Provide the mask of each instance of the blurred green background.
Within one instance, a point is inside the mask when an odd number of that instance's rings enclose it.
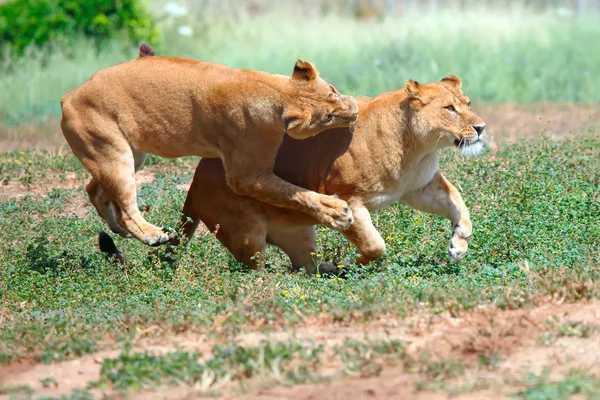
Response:
[[[315,62],[323,77],[343,92],[358,95],[372,95],[400,88],[408,78],[424,82],[438,79],[450,73],[460,76],[471,99],[480,102],[597,102],[600,98],[600,21],[598,0],[545,1],[355,0],[207,0],[153,1],[123,0],[88,2],[72,0],[17,0],[2,3],[0,10],[0,126],[13,126],[60,116],[59,100],[64,93],[85,81],[97,70],[136,57],[141,42],[153,43],[157,54],[188,57],[289,75],[295,60],[301,58]],[[28,46],[25,35],[38,35]]]

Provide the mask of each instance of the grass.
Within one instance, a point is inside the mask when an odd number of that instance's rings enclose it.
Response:
[[[548,345],[553,343],[561,337],[571,337],[588,338],[596,327],[577,321],[563,321],[555,317],[553,317],[548,319],[545,324],[546,328],[545,332],[542,333],[538,339],[538,343],[542,345]]]
[[[597,297],[600,257],[600,164],[600,138],[594,132],[559,143],[543,140],[504,147],[497,154],[467,161],[449,150],[443,155],[442,166],[451,181],[459,184],[472,215],[475,230],[468,257],[459,264],[450,264],[445,253],[450,234],[447,221],[396,204],[374,215],[374,222],[387,242],[388,250],[383,259],[365,268],[350,268],[345,279],[320,279],[303,275],[293,275],[279,268],[287,262],[273,249],[268,256],[274,267],[254,272],[244,272],[210,234],[193,241],[180,256],[179,265],[169,266],[148,255],[148,248],[130,239],[118,242],[130,262],[126,268],[116,268],[96,250],[97,231],[106,229],[93,211],[84,220],[65,212],[68,205],[85,200],[84,186],[69,189],[53,188],[47,197],[30,196],[0,200],[0,352],[0,363],[28,359],[52,362],[95,351],[107,339],[126,342],[148,327],[159,326],[163,332],[201,331],[235,335],[246,326],[295,325],[305,316],[324,314],[333,321],[369,320],[383,313],[404,315],[423,307],[456,313],[486,302],[505,307],[519,307],[530,302],[533,296],[546,295],[573,300]],[[184,159],[169,162],[152,158],[148,168],[155,168],[157,179],[140,190],[141,205],[150,221],[175,227],[185,195],[173,183],[189,182],[197,159]],[[2,154],[0,162],[0,175],[35,186],[44,182],[45,170],[84,173],[73,156],[57,156],[40,152]],[[319,241],[321,258],[337,262],[352,261],[353,251],[349,244],[335,232],[320,228]]]
[[[539,375],[532,375],[528,377],[527,389],[520,391],[515,397],[519,399],[528,400],[560,400],[573,398],[574,394],[579,396],[577,398],[593,400],[597,398],[600,391],[600,379],[596,376],[587,372],[578,370],[572,370],[562,380],[551,379],[547,373]]]
[[[276,378],[282,383],[301,383],[321,380],[324,378],[310,372],[314,369],[314,364],[319,362],[323,349],[323,345],[303,345],[292,342],[274,342],[264,341],[256,346],[245,346],[235,345],[214,347],[212,355],[207,356],[195,352],[177,351],[161,355],[149,353],[132,353],[125,351],[115,359],[104,359],[100,375],[100,380],[96,385],[110,384],[115,388],[128,390],[146,388],[154,388],[161,384],[184,384],[205,389],[228,382],[261,376],[267,378]]]
[[[161,21],[164,33],[163,44],[156,47],[157,54],[183,56],[227,64],[235,67],[259,69],[273,73],[290,74],[295,60],[301,58],[316,62],[323,77],[335,85],[342,92],[359,95],[372,95],[401,87],[408,78],[426,82],[435,80],[452,73],[463,79],[465,90],[476,102],[600,101],[600,82],[595,78],[600,72],[600,42],[592,39],[600,34],[600,25],[595,14],[587,18],[560,19],[550,14],[535,14],[522,10],[483,10],[410,15],[371,21],[361,21],[345,16],[324,15],[298,18],[281,10],[273,13],[256,16],[212,14],[192,8],[188,15],[175,20],[169,19]],[[59,99],[68,91],[86,80],[99,69],[137,57],[138,49],[114,42],[98,52],[89,42],[76,41],[66,49],[57,48],[42,52],[31,48],[23,59],[15,60],[7,51],[0,59],[0,69],[7,72],[0,75],[0,125],[38,122],[60,113]],[[177,34],[177,26],[192,26],[194,34],[189,38]]]

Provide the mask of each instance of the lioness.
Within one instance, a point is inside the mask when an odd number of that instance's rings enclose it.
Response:
[[[162,229],[147,222],[138,210],[135,185],[135,173],[142,165],[148,152],[164,157],[197,156],[222,159],[228,186],[237,194],[251,196],[266,204],[300,210],[312,216],[317,221],[335,229],[347,229],[354,219],[346,202],[335,197],[316,193],[284,181],[273,174],[274,159],[285,133],[297,139],[305,139],[331,128],[348,127],[357,120],[358,108],[355,98],[342,95],[332,86],[319,77],[316,68],[310,63],[297,60],[291,78],[257,71],[230,68],[224,65],[182,58],[154,56],[152,48],[141,46],[139,58],[101,70],[84,83],[66,94],[61,100],[62,114],[61,126],[63,134],[73,152],[93,177],[86,189],[93,205],[113,231],[127,237],[131,235],[149,245],[162,244],[171,238]]]
[[[325,132],[314,138],[301,142],[285,139],[276,159],[275,173],[288,181],[321,193],[336,193],[349,204],[354,216],[354,223],[349,230],[342,232],[357,248],[361,256],[355,262],[363,264],[380,257],[385,251],[385,242],[372,224],[370,212],[383,208],[396,201],[401,201],[416,209],[446,217],[451,220],[453,233],[448,251],[452,261],[465,257],[472,230],[469,212],[456,188],[443,177],[438,164],[438,149],[448,146],[455,146],[468,156],[478,155],[482,151],[485,134],[485,122],[470,109],[470,100],[462,93],[460,80],[454,76],[449,76],[438,82],[423,85],[409,79],[403,90],[382,94],[374,98],[359,97],[359,123],[354,130],[336,129]],[[200,162],[184,206],[184,220],[189,216],[192,222],[184,226],[186,235],[191,237],[201,219],[211,231],[218,225],[217,237],[232,253],[237,260],[254,268],[260,266],[264,257],[252,257],[257,253],[263,254],[267,243],[278,246],[287,253],[294,269],[303,268],[312,273],[317,267],[310,253],[316,251],[314,219],[303,213],[274,207],[247,197],[241,197],[230,191],[225,183],[224,169],[220,161],[207,159]],[[330,263],[319,263],[319,271],[333,272],[336,268]]]

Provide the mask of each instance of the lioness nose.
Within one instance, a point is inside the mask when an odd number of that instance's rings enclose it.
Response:
[[[485,129],[486,125],[484,124],[480,125],[475,125],[473,126],[479,137],[482,134]]]

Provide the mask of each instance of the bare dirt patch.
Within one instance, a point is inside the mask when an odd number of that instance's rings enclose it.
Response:
[[[37,179],[35,183],[31,184],[26,184],[19,180],[12,180],[7,183],[0,185],[0,199],[15,199],[22,198],[28,195],[35,196],[47,197],[53,189],[67,189],[82,188],[88,183],[90,178],[87,174],[78,174],[74,172],[64,172],[57,170],[48,170],[42,179]],[[139,190],[143,185],[155,181],[154,172],[150,170],[140,170],[136,175],[136,188]]]
[[[585,105],[568,103],[562,104],[536,104],[526,105],[511,103],[475,106],[473,107],[486,122],[489,132],[496,143],[513,142],[520,139],[536,139],[541,133],[555,140],[560,140],[571,132],[580,133],[585,132],[592,127],[598,127],[600,123],[600,105],[594,104]]]
[[[60,117],[51,117],[44,121],[33,123],[24,123],[17,126],[0,126],[0,152],[31,149],[57,150],[62,145],[66,143],[62,134],[60,127]]]
[[[527,374],[549,370],[553,378],[558,379],[574,367],[600,376],[600,301],[593,301],[588,303],[545,303],[535,308],[514,310],[502,310],[489,306],[462,313],[458,318],[448,314],[436,315],[427,311],[404,319],[388,316],[367,324],[339,326],[324,318],[307,318],[304,325],[291,331],[283,331],[267,334],[255,331],[233,337],[224,335],[188,334],[173,336],[161,336],[158,328],[142,333],[134,345],[135,351],[148,351],[160,354],[180,349],[205,353],[210,351],[215,344],[235,342],[246,345],[253,345],[266,338],[283,341],[292,339],[303,342],[313,341],[326,344],[329,349],[348,338],[377,340],[396,339],[404,343],[406,354],[395,362],[385,364],[382,371],[368,376],[351,376],[346,379],[324,384],[311,384],[282,388],[275,379],[252,379],[244,385],[249,391],[242,393],[237,385],[231,384],[219,390],[225,399],[378,399],[391,398],[414,399],[444,399],[451,393],[459,399],[507,398],[518,390]],[[36,391],[36,396],[58,396],[70,393],[72,389],[85,387],[91,380],[98,380],[102,358],[118,356],[120,350],[112,349],[65,362],[48,365],[11,365],[3,367],[0,382],[12,385],[31,385]],[[431,363],[456,362],[466,369],[460,376],[445,379],[442,392],[431,392],[432,383],[437,383],[427,368]],[[195,398],[203,393],[199,389],[184,387],[166,387],[155,391],[136,394],[140,398]],[[585,335],[570,334],[561,329],[565,326],[586,327]],[[39,379],[53,377],[58,383],[57,387],[44,388]],[[328,371],[340,370],[343,366],[339,360],[323,364]]]
[[[496,143],[500,143],[517,140],[521,138],[535,138],[543,131],[554,139],[560,139],[570,132],[583,132],[592,126],[597,126],[600,122],[600,104],[579,104],[567,103],[533,104],[527,105],[512,103],[504,104],[490,104],[474,105],[474,109],[480,114],[487,124],[489,132],[493,135]],[[55,150],[65,144],[60,128],[60,118],[52,117],[43,122],[34,124],[24,124],[14,127],[0,127],[0,151],[9,151],[29,149],[36,149]]]

